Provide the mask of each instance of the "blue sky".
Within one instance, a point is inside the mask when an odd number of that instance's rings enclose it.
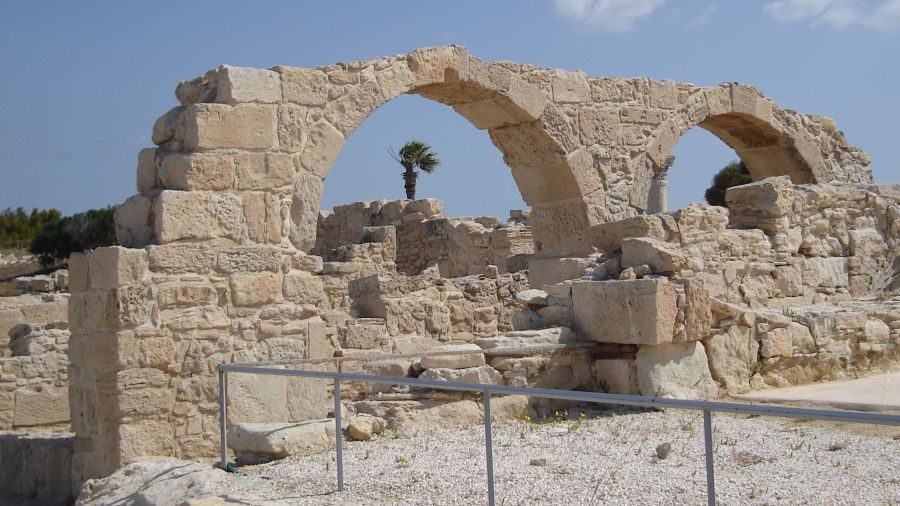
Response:
[[[753,84],[784,107],[834,117],[850,142],[868,150],[878,182],[900,182],[900,0],[618,0],[418,1],[238,2],[234,1],[148,2],[5,2],[0,25],[0,207],[56,207],[67,213],[119,203],[133,193],[137,150],[150,146],[149,136],[154,120],[175,105],[174,86],[220,64],[263,67],[278,65],[313,66],[408,52],[418,47],[453,43],[467,46],[471,54],[487,60],[510,60],[547,67],[581,70],[592,76],[645,76],[711,85],[733,80]],[[419,196],[442,198],[453,215],[506,215],[508,209],[523,206],[508,170],[490,140],[447,107],[416,96],[403,96],[383,106],[351,137],[328,178],[323,207],[364,199],[403,197],[400,169],[386,151],[416,137],[431,144],[444,161],[437,173],[420,177]],[[700,199],[713,173],[736,155],[710,134],[698,129],[690,131],[674,150],[678,159],[670,175],[670,207]]]

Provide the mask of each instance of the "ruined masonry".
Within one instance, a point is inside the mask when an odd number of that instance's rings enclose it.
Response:
[[[339,349],[347,356],[462,349],[473,354],[348,363],[345,367],[379,374],[694,398],[849,376],[886,366],[896,358],[900,329],[896,275],[900,232],[900,186],[873,184],[867,154],[846,142],[832,120],[780,108],[751,86],[733,83],[707,88],[669,81],[589,77],[584,74],[470,57],[463,47],[426,48],[404,55],[310,69],[220,67],[176,87],[179,104],[153,125],[153,147],[138,155],[137,190],[115,214],[120,246],[72,256],[69,266],[69,393],[74,434],[73,482],[109,474],[136,456],[208,457],[217,453],[219,428],[215,366],[222,363],[327,358]],[[435,200],[360,202],[320,214],[323,182],[345,141],[375,108],[406,92],[447,104],[478,128],[487,130],[509,167],[530,212],[516,212],[506,222],[493,218],[450,219]],[[696,205],[671,213],[646,214],[652,181],[681,135],[698,125],[734,148],[757,182],[728,190],[729,209]],[[231,375],[229,382],[229,424],[288,422],[326,417],[331,387],[313,380]],[[345,407],[369,425],[476,421],[481,410],[472,397],[357,385],[344,393]],[[574,346],[549,353],[496,353],[504,348],[560,343]],[[523,399],[497,398],[497,414],[536,408]]]

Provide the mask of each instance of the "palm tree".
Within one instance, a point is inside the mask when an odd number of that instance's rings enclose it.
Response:
[[[392,157],[404,167],[403,179],[407,199],[411,200],[415,200],[416,196],[416,188],[418,173],[417,169],[427,173],[432,173],[440,164],[437,154],[431,151],[431,147],[426,143],[419,141],[410,141],[403,146],[397,154],[391,153]]]

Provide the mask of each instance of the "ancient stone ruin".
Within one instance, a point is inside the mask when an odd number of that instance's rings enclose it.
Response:
[[[342,367],[378,374],[683,398],[708,398],[763,388],[847,377],[889,366],[900,344],[900,299],[897,273],[900,248],[900,184],[873,184],[867,154],[847,142],[832,120],[781,108],[751,86],[734,83],[705,88],[671,81],[590,77],[581,73],[478,60],[461,47],[445,46],[390,57],[310,69],[279,66],[268,70],[223,66],[177,86],[178,104],[153,125],[153,147],[139,152],[137,191],[115,214],[120,246],[74,255],[69,264],[68,392],[74,441],[73,483],[107,475],[137,456],[213,457],[219,444],[216,365],[230,363],[312,361],[304,367],[336,368],[335,351],[351,358]],[[502,154],[530,211],[514,211],[509,218],[446,218],[439,200],[366,201],[320,212],[323,182],[346,139],[377,107],[406,92],[447,104],[490,137]],[[680,137],[695,125],[710,131],[738,152],[756,182],[727,191],[728,209],[697,204],[663,213],[665,161]],[[295,422],[326,417],[332,405],[330,386],[321,381],[235,375],[229,378],[229,424],[236,428],[234,450],[252,460],[253,450],[240,447],[242,424]],[[475,396],[354,385],[341,398],[369,427],[476,420],[480,412]],[[66,351],[50,326],[13,339],[27,346]],[[526,399],[496,399],[498,413],[514,414],[541,406]],[[363,359],[388,354],[422,354],[422,358]],[[468,355],[428,355],[447,350],[468,351]],[[62,388],[56,375],[47,389]]]

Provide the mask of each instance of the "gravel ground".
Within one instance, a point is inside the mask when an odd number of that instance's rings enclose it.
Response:
[[[677,411],[616,413],[588,413],[582,421],[578,412],[563,420],[496,422],[493,429],[497,505],[540,504],[704,504],[706,500],[702,415]],[[722,414],[713,417],[717,497],[719,504],[900,505],[900,428],[874,428]],[[229,500],[271,504],[486,504],[486,476],[482,427],[463,429],[422,429],[407,435],[387,434],[367,442],[344,442],[345,492],[335,493],[334,452],[301,459],[288,459],[264,465],[240,468],[233,480]],[[662,461],[657,455],[656,447],[670,442],[672,453]],[[531,465],[531,459],[547,458],[547,466]]]

